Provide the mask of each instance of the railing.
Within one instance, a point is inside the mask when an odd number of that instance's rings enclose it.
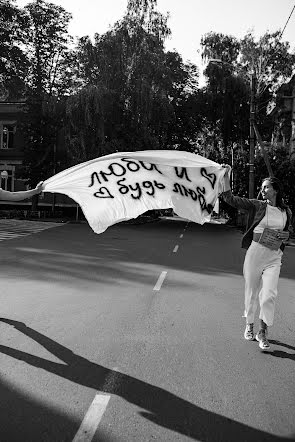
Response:
[[[63,215],[62,211],[56,211],[53,215],[52,211],[38,210],[39,211],[23,210],[0,210],[0,218],[13,219],[11,218],[26,219],[30,219],[59,218],[63,216]]]

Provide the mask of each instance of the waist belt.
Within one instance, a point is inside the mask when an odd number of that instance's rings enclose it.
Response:
[[[279,241],[279,243],[275,245],[276,244],[268,244],[263,241],[261,243],[262,245],[267,247],[273,250],[277,250],[280,249],[283,251],[285,246],[282,241]],[[253,232],[253,238],[252,238],[254,242],[260,243],[260,238],[261,240],[262,233],[257,233]]]

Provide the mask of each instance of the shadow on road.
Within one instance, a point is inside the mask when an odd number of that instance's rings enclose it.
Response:
[[[156,424],[180,434],[188,436],[192,439],[205,442],[218,442],[222,441],[231,442],[269,442],[290,441],[290,439],[277,436],[261,431],[204,409],[185,400],[163,389],[122,373],[115,371],[94,363],[80,356],[75,355],[72,351],[42,334],[28,327],[23,323],[7,319],[1,317],[0,321],[7,323],[37,342],[66,364],[56,363],[0,344],[0,352],[16,359],[20,360],[81,385],[111,394],[117,395],[145,410],[139,413]]]
[[[0,438],[1,442],[37,442],[72,441],[81,423],[76,421],[65,414],[39,401],[25,395],[0,380]],[[92,442],[112,442],[108,437],[99,430],[96,435],[98,437]]]
[[[88,225],[68,225],[61,228],[53,229],[41,235],[37,234],[23,239],[18,239],[18,248],[11,240],[6,242],[5,256],[0,257],[0,271],[5,276],[21,277],[28,279],[64,282],[67,286],[71,281],[75,284],[83,284],[83,281],[90,281],[116,284],[120,285],[122,280],[146,283],[150,275],[148,266],[155,266],[159,268],[168,268],[206,275],[239,275],[242,279],[242,270],[245,251],[240,247],[241,233],[235,229],[224,225],[208,224],[201,226],[194,223],[189,223],[183,238],[179,238],[187,223],[177,221],[171,222],[162,220],[154,224],[132,226],[128,225],[114,225],[101,235],[94,234]],[[291,259],[284,259],[282,270],[282,276],[295,280],[295,275]],[[191,284],[189,277],[179,283],[180,287]],[[178,253],[172,253],[175,244],[180,244]],[[178,282],[177,276],[173,282],[177,288]],[[68,229],[65,236],[64,228]]]
[[[238,243],[236,249],[225,254],[225,247],[232,248],[227,242],[231,237],[231,233],[222,226],[211,225],[201,226],[195,225],[188,228],[181,243],[179,237],[186,223],[161,221],[154,224],[133,226],[125,225],[117,225],[110,228],[101,235],[94,234],[88,225],[70,225],[48,231],[18,240],[18,248],[11,240],[6,242],[5,256],[0,257],[0,272],[6,276],[21,277],[28,279],[64,282],[68,284],[71,279],[78,284],[85,280],[89,281],[110,282],[120,285],[122,280],[141,282],[145,283],[149,275],[147,269],[149,265],[205,274],[213,275],[229,273],[241,275],[242,270],[243,254]],[[172,253],[176,243],[181,244],[178,254]],[[184,280],[179,284],[183,288]],[[180,257],[186,247],[184,256]],[[64,235],[64,228],[68,230]],[[188,286],[191,281],[187,280]],[[177,278],[175,283],[177,287]]]
[[[266,353],[272,356],[281,358],[288,359],[295,361],[295,353],[290,353],[283,351],[279,350],[275,350],[272,352]],[[291,350],[295,351],[295,347],[292,346],[288,344],[286,344],[276,340],[269,340],[270,343],[284,347]]]

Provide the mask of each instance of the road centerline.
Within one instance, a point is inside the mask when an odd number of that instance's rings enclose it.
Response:
[[[159,291],[160,290],[163,283],[166,277],[167,273],[167,271],[162,271],[153,290],[155,291]]]
[[[102,393],[97,393],[86,414],[82,422],[80,427],[73,440],[73,442],[91,442],[94,436],[98,426],[105,411],[109,401],[111,395],[100,394]]]

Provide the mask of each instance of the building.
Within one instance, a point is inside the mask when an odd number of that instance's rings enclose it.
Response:
[[[21,124],[23,120],[24,112],[24,102],[10,102],[0,101],[0,166],[1,188],[10,191],[14,191],[27,190],[26,182],[21,178],[21,172],[24,155],[24,138],[22,134]],[[39,207],[41,210],[54,211],[57,209],[76,208],[77,204],[67,196],[58,194],[55,195],[46,193],[40,196]],[[29,209],[31,202],[30,200],[17,203],[15,202],[0,201],[0,209],[9,206],[16,206]],[[61,140],[57,149],[65,149]]]
[[[272,145],[282,146],[288,149],[291,155],[295,155],[295,76],[294,74],[290,81],[284,84],[278,89],[276,101],[275,105],[270,114],[274,118],[275,128],[273,134]]]
[[[21,134],[21,132],[17,129],[22,119],[23,111],[23,103],[19,102],[12,103],[8,102],[0,102],[0,162],[1,184],[2,189],[12,191],[23,190],[25,187],[25,183],[16,179],[18,169],[21,168],[23,156],[23,140]]]

